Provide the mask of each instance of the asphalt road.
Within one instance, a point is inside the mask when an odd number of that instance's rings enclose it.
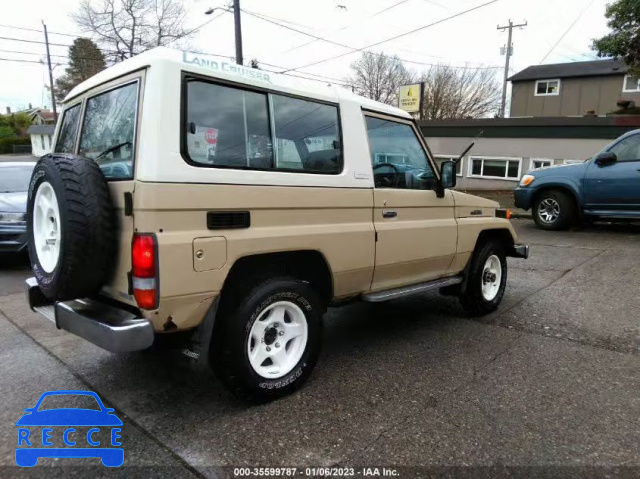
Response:
[[[13,154],[5,154],[0,156],[0,162],[25,162],[36,161],[39,159],[36,157],[31,155]]]
[[[640,226],[601,226],[555,234],[537,230],[529,220],[515,220],[521,239],[533,245],[530,260],[509,260],[509,282],[504,303],[498,312],[479,320],[466,319],[455,299],[431,294],[383,304],[355,304],[330,311],[326,318],[325,347],[317,368],[307,386],[294,395],[267,405],[252,408],[235,400],[206,372],[195,371],[175,355],[158,353],[111,354],[56,328],[28,310],[21,289],[27,270],[26,262],[0,265],[0,425],[0,475],[85,476],[90,475],[231,476],[234,470],[218,466],[354,466],[358,477],[362,467],[427,467],[423,469],[397,469],[403,477],[441,473],[452,476],[493,477],[515,473],[519,476],[603,477],[604,473],[636,478],[640,473],[640,309],[637,304],[640,287]],[[31,470],[12,468],[17,435],[15,423],[26,407],[31,407],[44,390],[81,389],[96,391],[124,422],[125,469],[107,470],[95,459],[46,460]]]

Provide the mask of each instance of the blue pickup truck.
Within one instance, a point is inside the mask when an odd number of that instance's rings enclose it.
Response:
[[[592,158],[582,163],[554,166],[533,170],[524,175],[514,193],[516,207],[532,211],[533,217],[538,227],[548,230],[557,230],[564,229],[584,219],[595,218],[633,219],[640,218],[640,130],[635,130],[625,134],[610,144]]]

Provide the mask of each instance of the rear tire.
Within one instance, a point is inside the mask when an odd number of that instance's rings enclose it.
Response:
[[[235,290],[230,288],[223,292],[220,314],[216,320],[210,352],[211,365],[219,379],[238,397],[249,402],[260,403],[276,399],[295,391],[307,380],[316,365],[320,350],[322,337],[322,316],[324,308],[319,296],[309,284],[295,278],[281,276],[255,282],[251,285]]]
[[[543,192],[535,199],[532,212],[534,221],[539,228],[546,230],[562,230],[567,228],[573,224],[577,219],[576,205],[573,199],[568,193],[557,190],[548,190]]]
[[[472,316],[480,316],[488,314],[496,310],[499,306],[504,295],[507,279],[507,264],[505,250],[503,243],[497,240],[489,240],[478,246],[473,256],[466,280],[466,288],[459,298],[465,311]]]
[[[28,231],[28,251],[33,273],[43,294],[52,301],[61,301],[92,296],[96,294],[111,275],[117,252],[117,224],[107,182],[98,165],[92,160],[69,154],[50,154],[41,158],[35,166],[29,186],[27,207]]]

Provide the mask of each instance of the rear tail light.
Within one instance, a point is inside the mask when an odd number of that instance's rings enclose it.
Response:
[[[158,305],[158,293],[159,281],[157,267],[157,242],[154,234],[140,234],[136,233],[133,237],[132,246],[132,286],[134,298],[141,309],[156,309]]]

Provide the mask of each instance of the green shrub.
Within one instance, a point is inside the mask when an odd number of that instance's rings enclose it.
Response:
[[[4,154],[13,153],[13,145],[31,145],[31,141],[29,137],[14,137],[12,138],[6,138],[0,139],[0,154]]]

